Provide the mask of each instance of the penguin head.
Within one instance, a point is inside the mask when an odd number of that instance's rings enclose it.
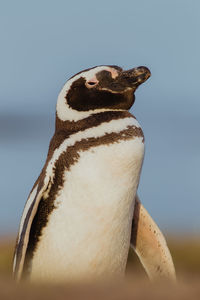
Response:
[[[75,120],[82,118],[85,115],[94,111],[111,110],[128,110],[133,105],[135,98],[134,93],[138,86],[147,80],[151,74],[148,68],[142,66],[128,70],[124,70],[117,66],[98,66],[93,68],[81,71],[69,79],[64,86],[59,94],[57,106],[57,115],[63,121],[68,119]]]

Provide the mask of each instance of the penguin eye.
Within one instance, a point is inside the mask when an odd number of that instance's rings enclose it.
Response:
[[[94,81],[90,81],[86,82],[86,86],[87,88],[91,88],[95,87],[98,83],[98,81],[96,80]]]

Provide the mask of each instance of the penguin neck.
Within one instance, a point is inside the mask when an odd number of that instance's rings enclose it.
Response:
[[[61,131],[66,133],[66,135],[70,135],[75,133],[79,131],[84,131],[84,130],[92,127],[96,127],[104,122],[108,122],[112,120],[121,119],[123,119],[127,117],[134,117],[132,114],[125,110],[107,110],[103,111],[95,111],[88,116],[79,120],[73,121],[75,120],[66,120],[64,121],[60,119],[57,113],[56,114],[55,132],[57,133]]]

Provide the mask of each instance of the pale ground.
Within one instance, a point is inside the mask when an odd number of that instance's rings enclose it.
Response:
[[[14,246],[14,239],[5,239],[0,244],[0,300],[7,299],[49,299],[47,300],[56,299],[100,299],[172,299],[187,299],[191,300],[200,299],[200,240],[196,239],[187,240],[189,239],[171,239],[169,244],[177,270],[178,282],[176,286],[172,286],[165,282],[150,284],[136,257],[131,253],[129,257],[129,260],[126,279],[122,282],[116,282],[108,284],[80,286],[36,286],[25,284],[18,285],[12,281],[11,274],[12,255]]]

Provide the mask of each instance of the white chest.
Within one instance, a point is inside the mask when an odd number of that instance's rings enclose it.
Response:
[[[32,265],[31,280],[38,279],[59,280],[90,279],[96,277],[119,275],[123,274],[125,269],[130,242],[131,226],[132,221],[134,200],[138,184],[141,167],[143,158],[144,146],[142,142],[142,138],[135,137],[134,139],[106,145],[94,147],[87,151],[81,152],[78,162],[71,166],[71,170],[64,173],[64,185],[55,202],[56,210],[55,208],[49,217],[47,226],[42,230],[42,234],[32,261]]]

